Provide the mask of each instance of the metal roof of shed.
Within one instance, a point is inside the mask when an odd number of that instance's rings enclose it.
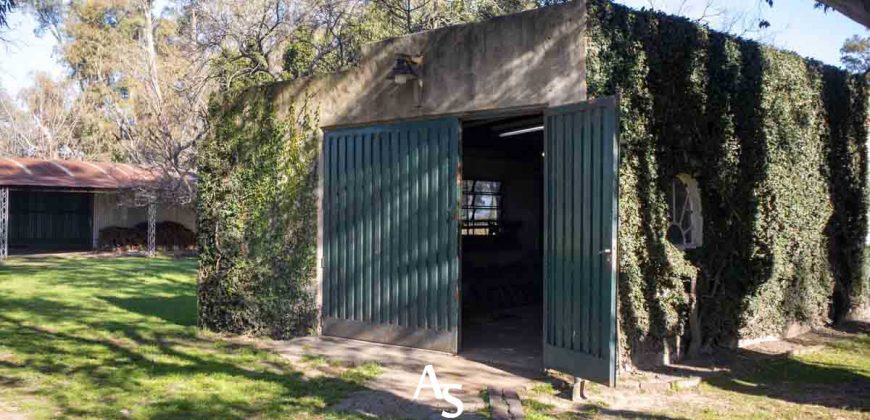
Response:
[[[1,157],[0,162],[0,186],[11,187],[17,186],[38,187],[105,189],[120,189],[141,186],[155,182],[158,178],[154,173],[147,169],[127,164],[102,162],[96,162],[65,160],[45,160],[25,158],[15,158]]]

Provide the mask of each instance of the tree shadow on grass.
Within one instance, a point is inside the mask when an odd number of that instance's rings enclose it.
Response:
[[[362,389],[360,383],[340,378],[322,377],[310,379],[304,377],[287,362],[277,358],[264,364],[256,348],[237,344],[231,347],[215,345],[217,340],[144,332],[140,334],[135,328],[124,328],[126,340],[121,337],[101,339],[29,325],[23,321],[0,314],[0,336],[4,336],[3,346],[19,356],[14,361],[0,360],[0,371],[10,372],[7,383],[14,383],[19,375],[36,375],[50,378],[55,385],[43,386],[27,391],[52,401],[64,416],[117,417],[124,410],[129,410],[139,417],[156,418],[244,418],[266,414],[288,417],[327,413],[327,408],[355,390]],[[134,405],[125,405],[125,396],[128,404],[130,396],[140,402]],[[237,390],[214,389],[242,384]],[[81,401],[99,399],[99,404],[88,404]],[[147,385],[155,382],[169,381],[168,385]],[[74,383],[74,387],[62,387],[68,381]],[[84,387],[84,391],[72,390]]]
[[[246,418],[355,417],[332,413],[329,408],[349,393],[362,388],[359,377],[330,377],[306,378],[288,362],[278,356],[244,343],[230,343],[217,337],[199,334],[195,328],[196,306],[194,274],[195,262],[161,259],[80,259],[47,257],[14,260],[11,264],[0,268],[0,284],[5,284],[9,291],[0,296],[0,386],[27,401],[45,401],[53,416],[97,418]]]
[[[679,375],[697,375],[698,371],[685,368],[687,367],[708,369],[715,368],[724,369],[727,373],[715,373],[706,375],[704,381],[715,388],[738,393],[765,397],[798,404],[811,404],[820,406],[864,412],[870,410],[870,371],[860,367],[854,368],[827,362],[827,358],[815,360],[787,355],[773,355],[747,349],[730,350],[718,349],[711,357],[689,361],[682,365],[663,367],[656,369],[663,373]],[[851,337],[854,341],[842,340],[846,335],[823,333],[818,334],[832,350],[849,350],[868,342],[866,336]],[[870,333],[870,323],[851,323],[837,328],[841,333],[862,334]],[[788,341],[808,344],[799,338]]]
[[[653,414],[630,410],[607,409],[609,408],[598,407],[594,412],[587,415],[581,414],[575,418],[581,419],[617,418],[649,420],[683,420],[688,418],[682,417],[675,417],[664,415]]]
[[[188,294],[174,296],[153,296],[132,298],[100,297],[99,298],[123,310],[136,313],[147,316],[154,316],[173,324],[188,327],[196,326],[196,297]]]

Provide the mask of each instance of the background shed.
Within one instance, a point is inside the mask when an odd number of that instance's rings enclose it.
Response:
[[[136,205],[124,199],[126,193],[135,188],[147,187],[157,181],[157,176],[144,168],[116,163],[15,158],[0,158],[0,257],[13,253],[28,253],[97,250],[100,246],[100,232],[107,228],[131,229],[148,223],[149,206]],[[191,231],[195,231],[195,213],[192,208],[173,205],[159,205],[154,203],[155,223],[174,222]]]

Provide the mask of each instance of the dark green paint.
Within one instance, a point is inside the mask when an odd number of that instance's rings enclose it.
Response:
[[[610,97],[582,104],[551,109],[545,115],[545,221],[544,280],[545,284],[544,366],[607,385],[615,384],[616,350],[616,275],[617,171],[617,111],[615,98]]]
[[[9,214],[9,252],[30,252],[40,250],[91,250],[93,238],[93,193],[33,191],[22,190],[20,191],[10,191]]]
[[[357,321],[373,325],[388,325],[406,329],[451,332],[458,344],[459,226],[456,216],[459,203],[458,173],[459,161],[459,124],[456,118],[327,131],[324,141],[324,230],[323,317],[340,320]]]

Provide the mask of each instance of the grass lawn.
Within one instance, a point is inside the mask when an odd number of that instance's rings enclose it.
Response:
[[[325,408],[360,387],[360,383],[378,373],[372,366],[347,367],[338,375],[309,379],[277,355],[248,343],[226,340],[196,331],[196,263],[195,259],[46,257],[42,258],[12,258],[0,267],[0,418],[20,413],[29,418],[352,418]]]
[[[328,408],[380,373],[378,365],[343,366],[318,355],[309,355],[295,366],[252,340],[232,340],[196,331],[195,259],[46,257],[42,258],[12,258],[0,266],[0,418],[184,418],[238,418],[347,419],[356,417],[332,411]],[[870,418],[870,327],[863,323],[857,332],[845,333],[831,330],[816,335],[822,349],[792,357],[767,357],[744,350],[726,361],[716,361],[716,366],[727,367],[722,373],[707,375],[698,389],[683,391],[653,391],[592,387],[589,404],[564,408],[565,396],[555,401],[552,395],[566,392],[543,383],[531,388],[524,399],[527,419],[624,418],[696,419],[754,418]]]

